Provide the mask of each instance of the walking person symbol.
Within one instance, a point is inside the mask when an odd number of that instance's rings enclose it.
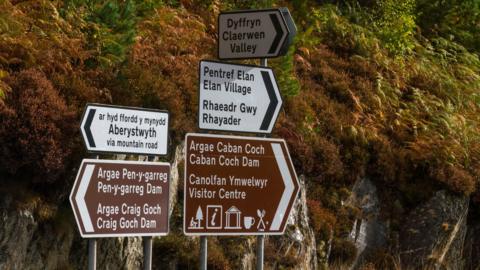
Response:
[[[265,225],[263,218],[265,215],[266,212],[263,208],[262,210],[258,209],[257,210],[257,215],[260,219],[258,223],[257,228],[260,231],[264,231],[266,226]]]

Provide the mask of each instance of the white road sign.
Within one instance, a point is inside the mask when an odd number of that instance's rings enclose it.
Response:
[[[168,148],[168,136],[169,116],[168,112],[150,109],[130,107],[126,107],[97,104],[88,104],[84,113],[81,124],[81,132],[88,151],[95,152],[123,153],[153,155],[166,155]]]
[[[276,81],[272,70],[269,68],[245,65],[228,64],[224,63],[209,61],[201,61],[199,69],[199,127],[202,129],[259,133],[271,133],[281,107],[282,101]]]
[[[289,30],[281,11],[278,9],[265,9],[262,10],[223,12],[218,16],[218,55],[220,59],[264,58],[278,56],[285,53],[281,50],[289,34]]]

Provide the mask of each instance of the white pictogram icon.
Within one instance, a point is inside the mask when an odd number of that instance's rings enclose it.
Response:
[[[192,216],[189,225],[189,229],[203,229],[203,227],[201,224],[202,220],[204,219],[203,214],[203,212],[200,206],[199,206],[196,212],[195,218],[193,217]]]
[[[225,229],[241,229],[241,220],[240,215],[241,217],[241,212],[237,207],[233,206],[232,206],[225,212],[226,216],[226,224]]]
[[[209,229],[221,229],[222,227],[222,210],[223,210],[221,205],[209,205],[207,206],[206,217],[206,228]]]
[[[255,223],[255,218],[250,216],[245,216],[244,219],[244,225],[245,229],[250,229]]]
[[[260,219],[258,223],[257,228],[260,231],[264,231],[266,226],[265,225],[263,218],[264,217],[265,217],[266,212],[263,208],[262,210],[258,209],[257,210],[257,215]]]

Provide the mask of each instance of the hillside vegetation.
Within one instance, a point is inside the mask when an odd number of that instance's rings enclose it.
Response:
[[[124,0],[0,1],[0,191],[16,193],[19,207],[35,204],[36,214],[44,220],[57,218],[56,205],[67,204],[66,199],[81,159],[88,156],[81,141],[79,123],[85,104],[93,102],[163,109],[171,112],[171,150],[183,140],[185,132],[197,132],[197,67],[200,59],[216,59],[216,22],[219,12],[225,10],[288,6],[298,27],[298,34],[287,55],[269,61],[278,79],[285,104],[272,135],[287,140],[298,175],[304,175],[307,182],[310,217],[318,242],[326,241],[333,233],[334,243],[330,259],[331,264],[348,262],[356,254],[353,246],[341,238],[347,233],[359,210],[342,205],[350,193],[350,187],[360,178],[370,178],[378,187],[384,204],[382,211],[392,222],[392,230],[400,229],[402,216],[436,191],[443,189],[471,198],[471,215],[478,215],[480,200],[480,3],[475,0],[404,0],[288,1]],[[181,205],[177,205],[169,236],[155,243],[167,262],[171,256],[187,266],[196,264],[198,247],[181,234]],[[234,238],[219,238],[210,245],[209,264],[215,269],[236,269],[234,262],[243,252]],[[295,266],[295,261],[272,252],[265,258],[278,268]],[[384,256],[371,262],[380,270],[393,261],[386,250]],[[259,63],[252,60],[244,63]]]

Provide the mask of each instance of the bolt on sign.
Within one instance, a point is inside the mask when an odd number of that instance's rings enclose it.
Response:
[[[169,228],[168,224],[170,163],[109,160],[84,159],[81,165],[70,196],[70,201],[81,236],[85,238],[100,237],[148,236],[167,235]]]
[[[271,68],[244,65],[232,64],[204,60],[200,62],[199,73],[200,82],[199,85],[199,127],[202,129],[259,133],[271,133],[272,130],[282,105],[282,101],[277,83],[275,77]]]
[[[298,181],[285,141],[278,139],[202,134],[192,134],[186,134],[186,149],[184,203],[184,231],[186,235],[230,235],[283,234],[290,211],[299,190]]]
[[[87,104],[81,123],[81,131],[86,147],[89,152],[122,153],[152,155],[166,155],[168,148],[168,136],[169,112],[151,109],[131,107],[116,106],[100,104]]]
[[[233,11],[221,13],[218,18],[218,55],[219,59],[239,59],[276,57],[286,53],[283,49],[290,31],[281,10],[279,9],[265,9],[263,10]]]

